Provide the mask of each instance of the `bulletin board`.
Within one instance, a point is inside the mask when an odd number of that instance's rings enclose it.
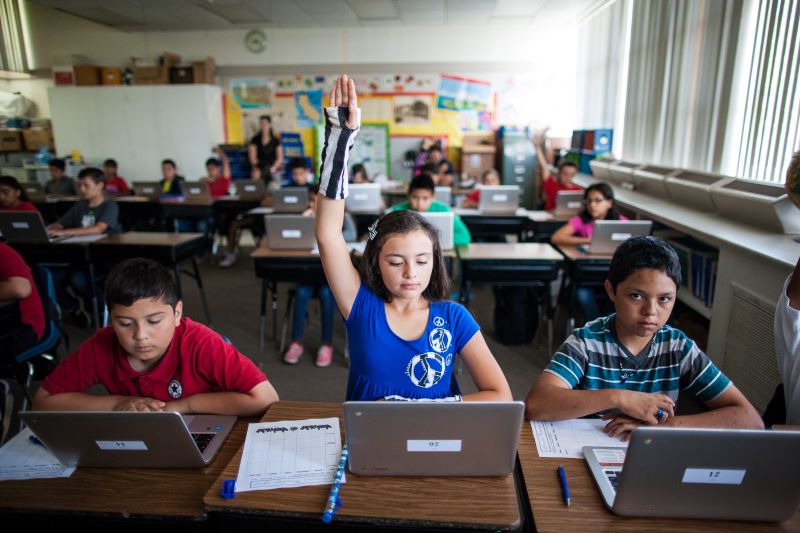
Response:
[[[385,123],[363,123],[358,134],[358,140],[354,145],[349,157],[350,165],[362,164],[366,167],[368,175],[372,177],[378,174],[389,176],[389,163],[390,159],[389,148],[389,126]]]

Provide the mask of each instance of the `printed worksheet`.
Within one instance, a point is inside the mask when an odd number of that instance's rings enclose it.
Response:
[[[3,446],[0,450],[0,480],[12,480],[69,477],[76,468],[63,466],[44,445],[36,443],[31,439],[33,434],[29,428],[25,428]]]
[[[236,483],[236,491],[240,492],[302,486],[331,484],[340,458],[342,447],[339,425],[339,418],[329,418],[259,423],[249,424]]]
[[[608,422],[600,419],[575,419],[555,422],[535,421],[530,422],[537,449],[540,457],[577,458],[583,458],[582,447],[587,446],[616,447],[627,448],[627,442],[622,442],[617,438],[613,438],[604,433],[603,429]]]

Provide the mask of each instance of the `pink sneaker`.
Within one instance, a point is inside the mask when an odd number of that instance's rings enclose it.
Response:
[[[288,349],[284,354],[283,361],[288,364],[297,364],[304,352],[303,345],[297,341],[291,343],[290,347]]]
[[[322,345],[318,350],[315,364],[319,367],[328,367],[332,363],[333,355],[333,350],[332,346],[328,345]]]

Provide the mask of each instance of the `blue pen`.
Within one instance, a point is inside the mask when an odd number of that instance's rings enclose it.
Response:
[[[324,512],[322,516],[322,521],[325,523],[330,523],[336,511],[341,507],[342,503],[338,496],[340,487],[348,457],[349,450],[347,444],[343,445],[340,458],[331,488]]]
[[[561,486],[563,499],[568,507],[571,506],[571,499],[566,477],[565,471],[562,465],[559,465],[557,471]]]
[[[45,447],[44,443],[34,435],[30,435],[29,438],[30,441],[35,444]]]

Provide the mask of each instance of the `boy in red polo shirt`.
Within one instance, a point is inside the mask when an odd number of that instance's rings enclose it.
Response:
[[[182,302],[178,300],[175,283],[169,271],[151,260],[136,258],[121,263],[112,270],[106,281],[105,300],[109,310],[111,326],[99,330],[47,377],[34,398],[33,408],[39,410],[63,410],[176,411],[182,413],[207,413],[249,416],[260,414],[278,398],[276,391],[253,362],[209,328],[182,316]],[[97,384],[103,384],[109,395],[90,395],[84,391]]]

